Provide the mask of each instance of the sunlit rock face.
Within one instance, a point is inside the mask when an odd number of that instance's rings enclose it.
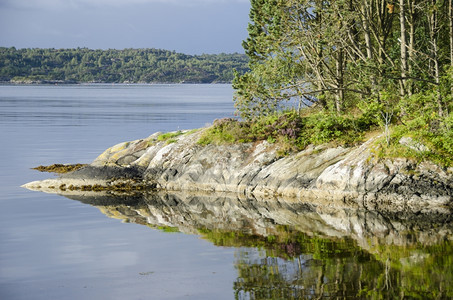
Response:
[[[163,140],[160,133],[153,134],[149,138],[118,144],[108,149],[86,167],[55,179],[29,183],[24,187],[51,192],[86,191],[112,190],[117,191],[134,191],[152,188],[169,191],[195,191],[236,193],[247,197],[262,198],[275,196],[309,200],[311,199],[340,200],[352,206],[399,211],[411,210],[417,212],[428,210],[443,211],[451,208],[453,193],[453,169],[446,170],[430,163],[417,164],[407,159],[388,159],[376,161],[372,154],[373,139],[358,147],[344,148],[345,147],[310,146],[300,152],[283,157],[278,156],[278,146],[265,141],[253,143],[226,145],[211,145],[203,146],[197,143],[204,129],[196,131],[177,132],[169,139]]]

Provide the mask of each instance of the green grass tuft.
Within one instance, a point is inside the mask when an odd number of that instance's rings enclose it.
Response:
[[[183,132],[179,130],[179,131],[174,132],[170,132],[159,135],[157,138],[158,141],[167,141],[171,139],[174,141],[176,141],[176,139],[175,138],[183,134]]]
[[[264,141],[277,145],[279,149],[279,155],[283,156],[293,152],[302,150],[310,144],[318,145],[328,143],[337,146],[350,146],[359,144],[372,134],[385,131],[379,113],[370,109],[353,113],[341,114],[307,108],[300,113],[293,111],[286,111],[260,117],[250,121],[242,121],[231,118],[215,120],[213,125],[202,134],[198,142],[201,145],[215,144],[216,145]],[[429,160],[446,167],[453,166],[453,116],[439,118],[434,111],[425,111],[421,114],[416,101],[410,101],[404,104],[405,115],[396,114],[389,125],[390,138],[388,144],[385,136],[380,140],[374,151],[377,158],[390,158],[403,157],[419,161]],[[411,137],[414,141],[427,147],[429,151],[417,151],[399,143],[401,137]]]

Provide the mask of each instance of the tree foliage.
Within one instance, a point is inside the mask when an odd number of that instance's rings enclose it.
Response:
[[[0,47],[0,81],[31,82],[45,82],[52,81],[75,82],[138,83],[178,83],[182,82],[197,83],[231,82],[233,78],[233,69],[243,74],[247,69],[247,58],[244,54],[187,55],[171,51],[155,49],[93,50],[85,48],[69,49],[18,49]]]
[[[250,71],[244,74],[236,74],[233,84],[236,90],[235,103],[241,116],[249,119],[281,109],[287,101],[299,100],[303,104],[320,106],[324,109],[344,113],[357,108],[360,103],[383,103],[382,94],[392,94],[398,96],[392,107],[396,107],[401,99],[430,90],[439,117],[448,114],[453,85],[443,86],[442,79],[453,65],[453,25],[451,0],[404,0],[394,1],[372,0],[342,0],[336,1],[314,0],[252,0],[248,30],[250,36],[242,43],[250,62]]]

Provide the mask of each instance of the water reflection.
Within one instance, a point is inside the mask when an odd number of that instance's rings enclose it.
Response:
[[[276,199],[268,200],[244,199],[223,195],[165,194],[151,193],[120,198],[107,195],[72,195],[67,197],[98,207],[107,216],[169,232],[179,231],[190,234],[196,234],[218,246],[237,247],[234,265],[237,270],[237,278],[234,283],[234,291],[236,299],[289,299],[312,298],[404,298],[441,299],[453,297],[453,224],[450,211],[418,215],[399,212],[382,212],[353,209],[338,203],[306,203],[285,201]]]

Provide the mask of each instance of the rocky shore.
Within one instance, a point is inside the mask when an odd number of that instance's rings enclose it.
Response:
[[[117,194],[148,190],[232,193],[244,198],[265,199],[276,197],[307,202],[340,202],[347,206],[394,211],[428,212],[449,213],[453,207],[453,168],[446,169],[429,162],[417,163],[407,159],[376,159],[373,154],[374,138],[357,147],[309,146],[303,151],[283,157],[279,155],[278,146],[265,141],[253,143],[226,145],[210,145],[204,146],[197,143],[204,129],[194,131],[184,131],[176,133],[169,139],[158,138],[163,134],[156,133],[144,139],[118,144],[108,149],[87,166],[56,178],[24,184],[25,188],[66,195],[82,194],[87,192]]]

